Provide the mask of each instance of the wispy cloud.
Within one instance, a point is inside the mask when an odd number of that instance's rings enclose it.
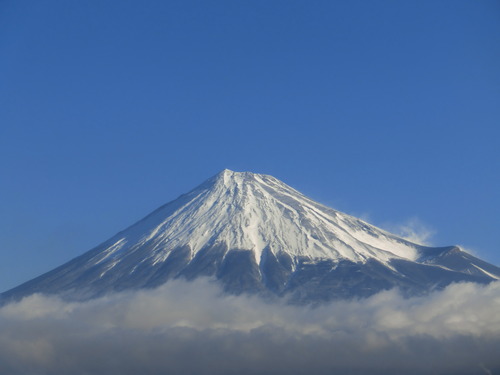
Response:
[[[423,245],[432,245],[431,241],[436,232],[426,224],[419,219],[414,217],[407,220],[401,224],[384,224],[383,227],[387,230],[412,242]]]
[[[358,374],[400,374],[443,373],[466,374],[500,372],[498,353],[500,344],[500,282],[484,286],[472,284],[457,284],[425,297],[404,299],[395,291],[384,292],[365,300],[341,301],[315,308],[268,303],[254,297],[242,296],[226,296],[210,281],[198,280],[192,283],[173,281],[156,290],[129,292],[81,303],[66,302],[54,297],[34,295],[0,308],[0,373],[19,374],[166,374],[330,374],[334,372]]]

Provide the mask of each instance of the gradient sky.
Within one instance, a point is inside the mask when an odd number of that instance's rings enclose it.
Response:
[[[496,1],[427,0],[411,1],[144,1],[26,1],[2,0],[0,10],[0,291],[39,275],[93,247],[161,205],[187,191],[224,168],[271,174],[320,202],[395,231],[416,227],[417,234],[434,233],[429,242],[436,245],[460,244],[486,260],[500,266],[500,3]]]

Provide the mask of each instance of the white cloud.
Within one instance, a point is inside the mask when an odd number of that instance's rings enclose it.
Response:
[[[387,291],[364,300],[340,301],[314,308],[264,302],[256,297],[223,295],[216,285],[206,279],[192,282],[172,281],[158,289],[123,293],[86,302],[66,302],[54,297],[34,295],[0,308],[0,373],[19,374],[215,374],[330,374],[334,372],[360,374],[430,373],[479,374],[500,371],[498,352],[500,343],[500,282],[485,286],[464,283],[452,285],[442,291],[423,297],[404,299],[395,291]]]
[[[418,244],[431,246],[431,238],[435,235],[435,231],[419,219],[415,217],[409,219],[405,222],[401,224],[387,224],[382,226],[387,230],[393,233],[410,241]]]

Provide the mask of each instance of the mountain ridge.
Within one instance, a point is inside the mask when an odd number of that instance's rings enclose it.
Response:
[[[2,294],[3,299],[20,298],[31,293],[62,294],[69,297],[90,298],[122,290],[159,286],[170,279],[182,277],[189,280],[203,276],[211,277],[222,283],[226,291],[233,293],[258,293],[290,298],[299,302],[310,302],[369,295],[396,286],[411,295],[421,293],[459,281],[487,282],[500,278],[500,269],[476,258],[455,246],[436,248],[416,244],[374,226],[366,222],[316,202],[272,176],[247,172],[235,172],[225,169],[185,194],[159,208],[88,252],[41,276]]]

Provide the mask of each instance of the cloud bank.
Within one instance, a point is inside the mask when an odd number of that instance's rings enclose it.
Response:
[[[34,295],[0,308],[0,373],[17,374],[170,374],[385,374],[481,374],[500,373],[500,281],[484,286],[466,283],[452,285],[443,291],[424,297],[404,299],[395,291],[387,291],[364,300],[340,301],[315,308],[264,302],[256,297],[223,295],[216,285],[207,279],[192,282],[172,281],[157,289],[123,293],[86,302],[67,302],[55,297]]]

